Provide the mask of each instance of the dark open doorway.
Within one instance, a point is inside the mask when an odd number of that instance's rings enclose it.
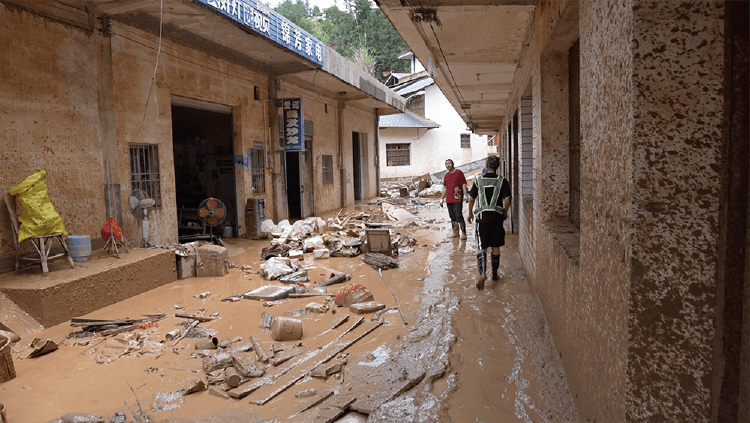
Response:
[[[286,182],[287,192],[288,214],[290,220],[295,219],[300,219],[302,216],[302,204],[301,197],[302,193],[301,189],[300,170],[300,153],[295,151],[290,151],[285,153],[286,165]]]
[[[352,132],[352,149],[353,171],[354,193],[354,200],[361,200],[365,198],[362,192],[361,167],[362,167],[361,160],[361,155],[360,134],[356,132]]]
[[[231,109],[227,108],[224,112],[172,105],[173,144],[175,175],[176,203],[179,235],[193,235],[204,231],[203,222],[198,215],[198,209],[203,201],[209,198],[215,198],[221,201],[226,214],[218,225],[211,227],[209,223],[204,232],[221,235],[223,227],[231,225],[233,237],[237,227],[235,176],[235,168]],[[212,203],[209,208],[213,210],[220,206]]]

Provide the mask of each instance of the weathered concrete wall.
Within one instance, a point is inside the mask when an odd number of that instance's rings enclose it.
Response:
[[[266,76],[163,40],[155,82],[150,99],[148,97],[156,60],[158,41],[153,35],[117,24],[112,41],[113,72],[117,129],[118,151],[121,157],[129,157],[128,143],[146,143],[158,145],[161,177],[162,207],[154,209],[149,218],[151,222],[151,241],[157,245],[177,242],[177,216],[175,198],[174,161],[170,96],[174,95],[231,106],[235,115],[235,124],[239,123],[241,130],[235,133],[234,154],[244,156],[255,140],[267,140],[267,134],[264,130],[264,109],[262,101],[254,100],[254,86],[261,88],[268,84]],[[237,214],[241,226],[240,233],[244,232],[244,205],[251,186],[242,182],[251,180],[249,168],[240,167],[236,169],[237,203]],[[138,223],[125,204],[122,225],[129,239],[140,240]],[[130,189],[130,182],[124,179],[121,183],[123,200],[127,200]],[[130,175],[129,162],[121,160],[119,174]],[[273,202],[266,200],[267,208],[273,213]],[[267,181],[267,199],[272,198]]]
[[[582,418],[589,421],[700,421],[709,419],[711,369],[717,263],[719,165],[721,141],[723,62],[723,2],[689,2],[674,4],[656,1],[559,1],[537,2],[533,34],[514,83],[511,104],[517,104],[531,85],[533,105],[533,198],[522,204],[521,250],[533,290],[541,299]],[[568,204],[567,191],[567,59],[560,56],[575,39],[564,35],[577,32],[580,37],[581,95],[581,233],[565,225]],[[580,245],[580,257],[575,255],[575,245]],[[534,237],[526,234],[531,223]]]
[[[655,1],[633,1],[633,61],[634,109],[632,195],[630,203],[633,226],[632,250],[627,251],[632,262],[629,326],[627,417],[634,421],[700,421],[709,417],[712,346],[714,330],[718,235],[721,133],[723,97],[723,2],[694,1],[671,4]]]
[[[38,170],[45,169],[48,174],[46,181],[50,199],[62,219],[69,234],[90,235],[97,238],[105,219],[103,166],[100,152],[101,144],[99,101],[97,90],[97,64],[98,44],[102,41],[75,28],[50,21],[0,4],[0,110],[0,190],[4,192]],[[8,215],[4,202],[0,202],[0,257],[15,256],[15,251]]]

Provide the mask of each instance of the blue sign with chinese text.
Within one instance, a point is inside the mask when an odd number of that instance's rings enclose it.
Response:
[[[296,150],[301,151],[305,149],[303,101],[299,97],[292,99],[286,99],[282,101],[283,111],[283,118],[284,142],[285,150]]]
[[[249,0],[192,0],[208,6],[248,28],[274,42],[321,66],[323,65],[323,46],[321,42],[298,27],[294,24],[259,1]]]

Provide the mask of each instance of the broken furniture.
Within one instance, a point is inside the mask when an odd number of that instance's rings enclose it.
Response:
[[[18,237],[21,229],[16,210],[16,205],[15,196],[5,192],[5,202],[10,216],[10,220],[16,252],[16,259],[15,266],[16,272],[21,268],[37,264],[41,265],[44,277],[48,275],[48,263],[58,258],[67,258],[71,268],[76,268],[69,250],[62,237],[62,233],[56,233],[38,236],[31,236],[19,242]],[[36,254],[22,254],[23,241],[29,240],[36,250]],[[63,252],[52,255],[50,255],[54,240],[57,240],[63,249]]]

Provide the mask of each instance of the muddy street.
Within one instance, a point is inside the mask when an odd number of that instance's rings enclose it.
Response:
[[[164,319],[139,325],[138,329],[110,336],[68,337],[75,330],[69,321],[24,338],[11,349],[17,377],[0,385],[0,400],[6,408],[8,422],[52,422],[69,412],[102,417],[106,420],[121,412],[132,422],[141,413],[155,422],[354,421],[387,422],[435,421],[528,422],[580,422],[561,365],[538,300],[530,294],[520,262],[516,235],[508,235],[501,253],[501,278],[479,292],[474,286],[476,267],[474,240],[447,239],[450,227],[445,209],[427,199],[427,205],[410,210],[418,217],[416,224],[392,231],[415,237],[414,251],[397,256],[399,268],[383,270],[381,276],[359,256],[315,259],[306,254],[302,262],[309,267],[310,285],[315,285],[340,272],[351,274],[350,282],[364,286],[388,310],[374,319],[374,313],[359,314],[324,301],[325,296],[269,301],[248,300],[222,301],[265,285],[282,285],[259,276],[260,251],[269,241],[227,240],[229,262],[234,265],[224,277],[187,278],[177,281],[81,317],[106,320],[164,314]],[[226,376],[209,372],[205,362],[225,349],[260,360],[259,354],[246,345],[254,338],[267,356],[266,363],[256,362],[266,373],[244,379],[236,389],[210,380]],[[276,318],[292,316],[302,320],[303,335],[300,341],[275,342],[268,329],[261,328],[264,312]],[[167,333],[183,328],[187,320],[174,314],[202,315],[211,318],[197,324],[197,338],[167,339]],[[55,352],[28,359],[32,338],[48,339],[60,346]],[[210,383],[209,389],[186,393],[199,380]],[[219,349],[195,349],[215,336]],[[400,300],[405,325],[388,286]],[[312,312],[312,303],[330,307],[323,312]],[[335,294],[344,284],[326,287]]]

